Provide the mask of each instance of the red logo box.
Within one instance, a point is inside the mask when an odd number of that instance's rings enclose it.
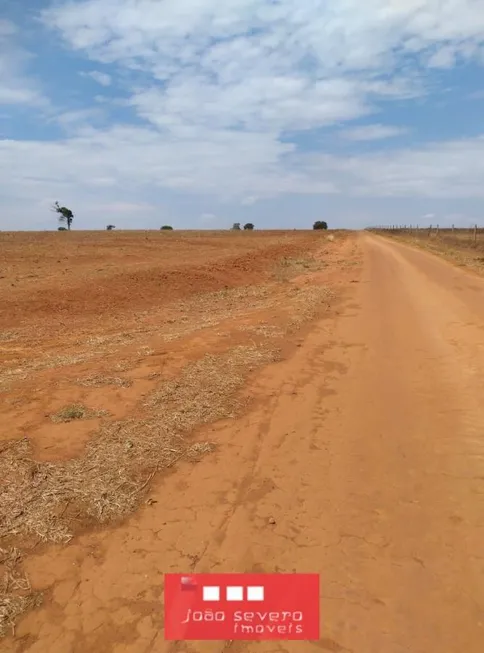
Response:
[[[166,574],[165,579],[164,598],[165,620],[165,640],[319,640],[319,574]]]

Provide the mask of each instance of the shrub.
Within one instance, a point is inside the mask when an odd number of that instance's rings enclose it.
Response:
[[[171,230],[169,231],[173,230],[173,227],[169,225],[165,225],[161,227],[161,230]]]
[[[326,222],[324,221],[316,221],[313,225],[313,229],[316,230],[327,230],[328,228],[328,226]]]
[[[244,225],[244,230],[253,230],[254,228],[254,224],[250,223],[248,223]]]

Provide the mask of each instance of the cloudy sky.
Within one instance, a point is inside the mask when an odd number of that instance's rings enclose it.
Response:
[[[308,228],[315,219],[326,219],[332,227],[361,227],[383,223],[484,224],[484,0],[55,0],[0,0],[0,229],[49,229],[58,226],[49,208],[55,199],[75,210],[75,228],[156,228],[168,222],[176,228],[226,228],[236,221],[252,221],[260,228]]]

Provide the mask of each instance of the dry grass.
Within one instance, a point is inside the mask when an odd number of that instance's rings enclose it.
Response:
[[[149,479],[157,470],[169,467],[182,457],[199,456],[202,450],[210,450],[210,445],[189,445],[183,438],[201,424],[233,416],[239,405],[234,393],[243,385],[244,375],[256,367],[275,359],[275,353],[251,347],[238,347],[221,356],[207,356],[185,368],[178,380],[164,382],[146,403],[150,416],[146,419],[133,419],[105,425],[87,446],[84,457],[60,463],[33,461],[28,439],[5,443],[0,451],[0,477],[6,481],[0,492],[0,537],[15,536],[34,536],[42,541],[68,542],[82,521],[109,522],[130,513],[137,505]]]
[[[247,286],[230,289],[226,289],[193,297],[188,300],[178,302],[171,307],[176,317],[166,319],[162,325],[163,333],[163,339],[167,342],[175,340],[197,330],[214,326],[227,319],[247,314],[253,311],[273,305],[277,301],[273,286],[267,285]]]
[[[79,378],[76,382],[80,385],[84,387],[93,387],[98,388],[106,386],[126,387],[130,387],[132,385],[133,381],[130,379],[119,377],[104,376],[103,374],[94,374],[84,378]]]
[[[279,262],[274,271],[274,278],[280,282],[288,281],[293,278],[309,272],[313,272],[321,270],[324,265],[323,261],[315,259],[314,257],[296,258],[285,257]]]
[[[376,232],[381,235],[405,242],[411,245],[438,255],[460,266],[469,268],[479,273],[484,273],[484,231],[479,229],[478,242],[474,242],[472,230],[455,230],[454,234],[451,230],[440,230],[438,234],[434,231],[429,237],[427,229],[419,230],[403,230]]]
[[[10,547],[6,549],[0,548],[0,637],[5,636],[10,629],[14,634],[15,623],[18,617],[27,610],[38,605],[42,599],[39,593],[33,592],[29,581],[27,577],[21,570],[21,553],[16,547]]]
[[[246,326],[240,327],[240,331],[248,331],[260,336],[262,336],[268,339],[275,339],[282,338],[285,332],[283,328],[279,326],[266,324],[267,323],[261,323],[260,325],[254,326]]]
[[[286,330],[287,333],[292,333],[296,331],[306,322],[315,318],[321,311],[323,306],[327,306],[330,300],[334,296],[334,292],[323,286],[306,285],[302,287],[296,287],[292,289],[293,294],[292,307],[292,315],[290,320],[287,325]]]
[[[1,491],[0,537],[35,536],[39,541],[68,542],[81,524],[91,520],[103,523],[114,521],[131,513],[139,503],[154,474],[159,470],[170,467],[182,458],[196,462],[216,448],[211,442],[186,443],[185,437],[201,424],[234,416],[242,404],[236,395],[249,371],[278,357],[276,353],[254,347],[238,347],[221,356],[208,355],[185,368],[179,378],[163,383],[147,402],[150,418],[143,420],[127,420],[104,427],[88,445],[84,457],[62,463],[38,462],[33,460],[28,439],[3,444],[0,450],[0,477],[6,481]],[[23,576],[14,576],[11,570],[0,591],[0,631],[5,632],[18,616],[38,600]]]
[[[6,331],[1,331],[0,334],[0,342],[12,342],[18,339],[19,335],[18,331],[14,331],[8,330]]]
[[[106,416],[108,415],[107,411],[94,411],[81,404],[72,404],[62,408],[55,414],[51,415],[51,419],[54,423],[69,422],[74,420],[87,419],[91,419]]]
[[[228,318],[249,313],[253,310],[271,305],[275,302],[272,285],[259,285],[233,288],[197,295],[185,300],[179,300],[167,306],[156,320],[156,326],[150,325],[133,326],[130,332],[124,331],[107,335],[99,335],[75,340],[76,352],[71,354],[42,354],[36,359],[13,361],[0,372],[0,391],[9,389],[16,381],[25,380],[33,373],[44,370],[65,367],[94,360],[110,354],[118,353],[123,347],[137,345],[140,349],[135,353],[138,358],[154,354],[154,350],[144,344],[149,336],[162,336],[165,342],[170,342],[185,336],[196,330],[210,327]],[[124,361],[113,367],[117,371],[125,371],[132,366],[128,361]],[[96,385],[95,379],[91,385]]]

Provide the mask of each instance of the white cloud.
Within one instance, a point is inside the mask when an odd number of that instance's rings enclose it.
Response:
[[[374,124],[345,130],[341,135],[344,139],[352,141],[370,141],[387,139],[409,133],[410,129],[403,127],[387,126],[379,124]]]
[[[416,53],[420,53],[438,44],[453,42],[465,56],[469,56],[469,46],[482,41],[484,18],[481,0],[369,0],[363,3],[358,0],[340,0],[334,3],[285,0],[276,3],[268,0],[233,0],[223,3],[216,0],[179,0],[175,3],[152,0],[87,0],[54,7],[44,12],[44,20],[62,31],[65,37],[75,48],[88,51],[91,57],[111,61],[132,62],[135,57],[140,57],[153,68],[159,62],[167,74],[177,69],[176,61],[193,64],[202,56],[202,67],[227,68],[241,60],[257,62],[257,66],[284,67],[308,55],[314,57],[312,64],[323,64],[326,69],[360,70],[369,68],[382,69],[395,47]],[[263,61],[258,60],[261,53],[267,55]]]
[[[89,77],[101,85],[107,87],[111,85],[112,81],[112,77],[108,74],[103,72],[97,71],[90,71],[88,72],[82,72],[81,75],[85,77]]]
[[[43,24],[56,31],[65,47],[83,57],[92,66],[113,64],[112,75],[94,70],[86,74],[105,87],[113,81],[124,90],[122,97],[92,99],[108,113],[123,103],[123,117],[133,112],[136,124],[112,124],[110,128],[93,128],[103,116],[91,108],[64,111],[58,120],[70,137],[54,142],[0,142],[0,151],[10,163],[0,172],[12,207],[34,205],[64,196],[98,198],[99,203],[131,205],[143,193],[204,194],[214,201],[225,200],[251,207],[257,200],[291,194],[385,197],[483,197],[484,138],[465,139],[357,156],[338,156],[324,152],[324,135],[333,128],[349,141],[379,141],[408,132],[407,125],[388,126],[378,123],[356,128],[347,125],[354,119],[377,114],[395,101],[424,96],[435,89],[422,76],[423,65],[449,67],[457,61],[483,63],[484,21],[483,0],[315,0],[306,3],[300,0],[176,0],[79,0],[75,2],[58,2],[42,13]],[[36,91],[22,75],[10,76],[5,94],[15,101],[32,102]],[[298,144],[301,131],[309,141],[317,129],[320,153],[308,153]]]
[[[403,149],[357,156],[343,156],[303,153],[279,142],[276,137],[261,133],[239,134],[229,131],[219,131],[217,141],[211,131],[205,142],[202,137],[179,139],[162,135],[151,129],[127,128],[118,127],[107,132],[85,128],[78,136],[59,142],[0,141],[0,176],[4,185],[4,195],[13,199],[21,196],[26,203],[50,202],[59,197],[88,198],[100,197],[99,203],[126,202],[157,189],[186,192],[245,203],[248,197],[268,198],[289,194],[339,195],[361,197],[484,198],[484,137],[428,145],[419,149]]]
[[[38,82],[27,75],[25,71],[31,55],[17,44],[18,31],[15,25],[7,20],[0,20],[0,105],[17,105],[46,106],[47,102],[43,96]]]
[[[340,179],[339,189],[349,194],[375,197],[484,198],[484,189],[479,181],[484,176],[484,135],[474,139],[465,139],[447,142],[433,143],[419,148],[395,150],[344,159],[338,159],[334,157],[315,157],[315,164],[321,172],[325,169],[337,171]]]
[[[65,130],[77,133],[80,128],[87,127],[103,119],[104,118],[104,114],[102,110],[97,108],[90,108],[86,109],[72,110],[60,113],[51,119],[59,123]]]
[[[440,68],[442,69],[451,68],[456,64],[456,59],[457,51],[455,47],[448,47],[444,46],[431,55],[428,61],[428,66],[432,68]]]

